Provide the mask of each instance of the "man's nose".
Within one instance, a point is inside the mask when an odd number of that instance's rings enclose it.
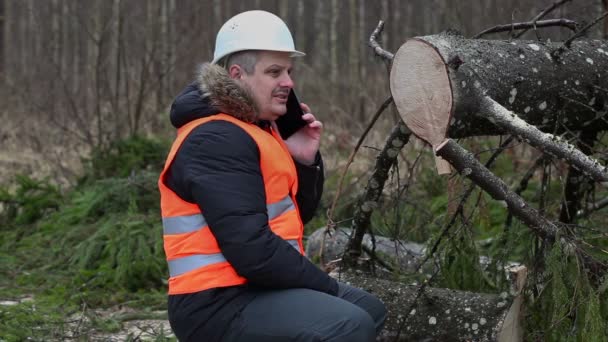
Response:
[[[286,73],[282,78],[281,81],[280,86],[290,88],[290,89],[294,87],[294,83],[293,80],[290,75]]]

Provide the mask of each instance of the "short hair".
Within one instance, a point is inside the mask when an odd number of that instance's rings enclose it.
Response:
[[[238,65],[249,75],[254,74],[255,66],[258,60],[258,50],[246,50],[233,53],[221,59],[218,64],[223,66],[227,71],[230,67],[230,66],[235,64]]]

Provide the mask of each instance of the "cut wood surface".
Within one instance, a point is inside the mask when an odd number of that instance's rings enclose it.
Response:
[[[409,40],[399,51],[393,61],[393,66],[391,70],[390,85],[393,94],[398,94],[398,98],[394,98],[395,102],[404,121],[408,127],[415,135],[429,143],[434,148],[445,140],[452,110],[452,103],[451,88],[447,70],[447,66],[441,55],[435,51],[434,47],[422,40]],[[450,165],[440,158],[435,160],[439,174],[450,173]],[[400,65],[408,65],[402,69]]]

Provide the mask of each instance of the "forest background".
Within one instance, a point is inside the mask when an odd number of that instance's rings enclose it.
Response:
[[[0,306],[0,340],[99,339],[122,331],[124,339],[172,339],[165,326],[140,324],[140,330],[124,332],[127,322],[165,318],[166,267],[163,256],[156,179],[175,131],[168,121],[168,110],[175,95],[192,80],[197,66],[211,59],[216,32],[227,18],[250,9],[265,9],[282,17],[291,29],[298,49],[308,54],[295,62],[295,82],[301,101],[308,103],[326,128],[322,147],[327,179],[323,201],[314,220],[307,225],[307,234],[326,224],[328,211],[350,153],[378,108],[390,95],[386,65],[368,46],[368,38],[380,20],[386,21],[380,44],[393,53],[409,38],[454,29],[469,37],[492,26],[530,20],[554,0],[467,0],[463,1],[429,0],[392,1],[338,0],[325,1],[305,0],[200,1],[190,0],[4,0],[0,2],[0,186],[0,300],[10,304]],[[416,139],[402,150],[399,162],[386,185],[383,206],[371,217],[374,233],[424,244],[436,237],[454,200],[447,195],[448,178],[436,175],[429,147]],[[505,279],[479,272],[479,255],[524,262],[534,260],[535,243],[520,225],[506,234],[503,228],[508,212],[479,191],[471,223],[456,230],[444,244],[439,255],[449,261],[435,280],[433,286],[498,293],[509,287]],[[605,289],[582,298],[576,291],[580,279],[564,280],[565,291],[548,295],[540,311],[531,311],[528,337],[535,339],[582,339],[581,319],[595,324],[590,334],[606,334],[606,324],[595,322],[606,316]],[[347,227],[376,157],[390,131],[400,118],[392,106],[373,127],[349,169],[333,220]],[[559,208],[566,166],[555,161],[551,166],[535,173],[524,195],[550,215]],[[510,184],[516,184],[539,155],[533,148],[519,145],[502,154],[493,171]],[[605,0],[570,0],[551,15],[585,24],[606,10]],[[561,41],[572,35],[564,28],[542,28],[539,38],[532,30],[519,39]],[[498,137],[469,138],[466,144],[484,159],[499,143]],[[602,22],[586,33],[589,39],[606,39],[607,27]],[[572,315],[572,306],[587,308],[588,315]],[[587,222],[590,226],[607,218],[601,212]],[[486,39],[510,39],[508,32],[492,35]],[[561,299],[573,304],[562,308]],[[415,281],[412,275],[400,278]]]

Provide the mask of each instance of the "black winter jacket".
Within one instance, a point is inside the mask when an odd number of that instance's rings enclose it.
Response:
[[[266,288],[307,288],[335,295],[337,291],[337,283],[269,229],[266,213],[265,191],[259,163],[259,152],[255,141],[240,127],[225,121],[213,121],[195,128],[184,141],[166,175],[165,184],[183,199],[199,205],[224,255],[239,274],[247,279],[248,283],[243,285],[211,289],[192,294],[170,295],[168,302],[169,319],[173,330],[180,340],[203,341],[219,341],[232,320],[255,296],[256,290]],[[221,111],[247,121],[255,121],[255,107],[247,94],[223,93],[224,88],[236,86],[218,67],[204,65],[198,80],[186,87],[176,98],[171,108],[171,123],[177,128],[195,119],[216,114]],[[302,219],[305,223],[311,219],[321,197],[323,182],[322,158],[317,153],[316,162],[313,166],[306,166],[295,162],[298,176],[299,188],[296,198]],[[268,126],[268,122],[257,122],[263,128]]]

